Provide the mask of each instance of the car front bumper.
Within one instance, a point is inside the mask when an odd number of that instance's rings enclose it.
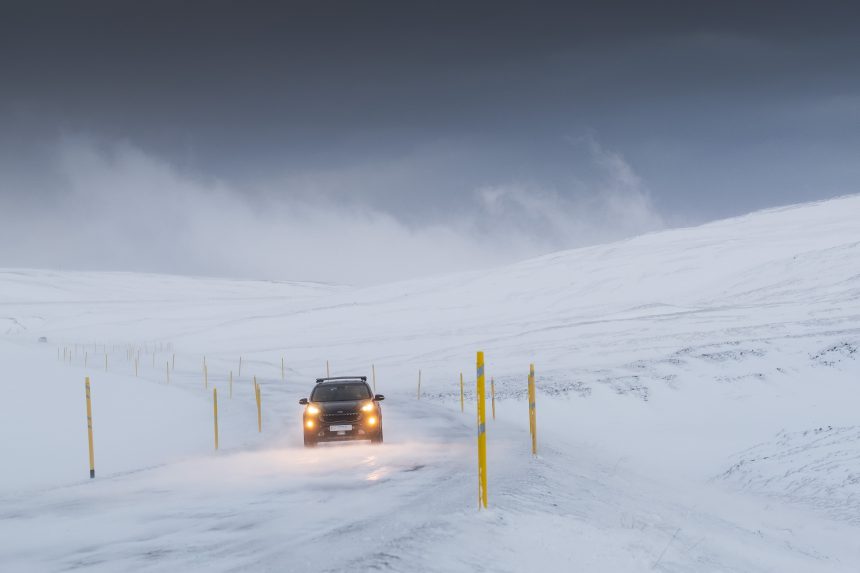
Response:
[[[314,428],[307,428],[306,425],[304,430],[306,438],[319,442],[330,441],[369,440],[377,436],[381,430],[382,425],[380,421],[372,425],[365,420],[360,420],[356,422],[342,423],[331,423],[314,420]],[[349,425],[352,429],[338,429],[332,430],[332,427],[344,426]]]

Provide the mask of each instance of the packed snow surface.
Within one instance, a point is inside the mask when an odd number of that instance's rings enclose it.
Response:
[[[534,571],[795,572],[860,571],[860,195],[767,211],[693,228],[667,231],[606,245],[558,253],[503,268],[369,287],[17,269],[0,270],[0,460],[0,571],[363,571]],[[301,399],[328,365],[332,375],[376,375],[377,392],[384,394],[385,445],[335,444],[307,450],[301,446]],[[486,352],[488,376],[494,378],[496,418],[488,420],[490,509],[478,511],[475,448],[475,350]],[[529,452],[526,379],[530,362],[537,370],[538,457]],[[83,377],[91,378],[96,479],[89,478]],[[213,450],[213,387],[218,390],[220,450]],[[253,377],[262,385],[262,432],[258,432]],[[460,412],[459,373],[466,379],[466,409]]]

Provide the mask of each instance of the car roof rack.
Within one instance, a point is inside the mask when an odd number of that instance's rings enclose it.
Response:
[[[316,381],[317,384],[328,381],[351,380],[357,381],[358,380],[365,382],[367,381],[367,376],[343,376],[339,377],[335,377],[317,378]]]

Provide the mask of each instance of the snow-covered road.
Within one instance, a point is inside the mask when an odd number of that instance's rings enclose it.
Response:
[[[502,420],[513,415],[513,403],[499,404],[499,419],[489,425],[491,511],[477,512],[473,414],[437,401],[402,397],[385,402],[386,445],[332,444],[308,450],[300,446],[296,400],[300,389],[270,384],[266,423],[276,427],[255,443],[150,467],[0,498],[0,561],[8,571],[89,571],[254,570],[273,571],[414,570],[439,571],[473,570],[524,571],[539,563],[543,566],[613,571],[851,571],[860,556],[838,541],[857,532],[849,524],[823,523],[806,513],[730,496],[715,484],[678,489],[637,474],[624,460],[613,460],[596,448],[552,431],[536,460],[530,456],[522,426]]]

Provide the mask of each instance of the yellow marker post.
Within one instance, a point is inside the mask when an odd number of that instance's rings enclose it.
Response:
[[[461,371],[460,376],[460,396],[461,412],[464,412],[464,384],[463,375]]]
[[[494,378],[491,377],[491,397],[492,415],[492,419],[495,420],[495,399],[494,382]]]
[[[232,391],[233,385],[233,377],[232,370],[230,370],[229,377],[229,397],[232,398],[233,390]]]
[[[485,403],[484,353],[478,350],[477,355],[477,380],[476,384],[477,388],[478,448],[478,466],[479,488],[479,509],[482,507],[486,509],[488,504],[487,483],[486,442]]]
[[[92,419],[91,393],[89,376],[85,380],[86,402],[88,438],[89,455],[90,477],[91,479],[95,477],[94,462],[93,430]]]
[[[530,370],[528,380],[528,392],[529,414],[529,423],[532,446],[532,454],[536,456],[537,452],[536,425],[536,406],[535,385],[534,364],[530,364]]]
[[[261,432],[261,392],[260,385],[255,383],[255,392],[257,409],[258,425],[258,432]]]
[[[420,401],[421,393],[421,370],[419,369],[418,373],[417,394],[417,399],[419,399]]]
[[[374,395],[376,392],[376,380],[375,365],[372,365],[372,377],[373,387]]]
[[[217,388],[213,388],[213,397],[214,419],[214,446],[215,450],[218,450],[219,446],[218,414]]]

